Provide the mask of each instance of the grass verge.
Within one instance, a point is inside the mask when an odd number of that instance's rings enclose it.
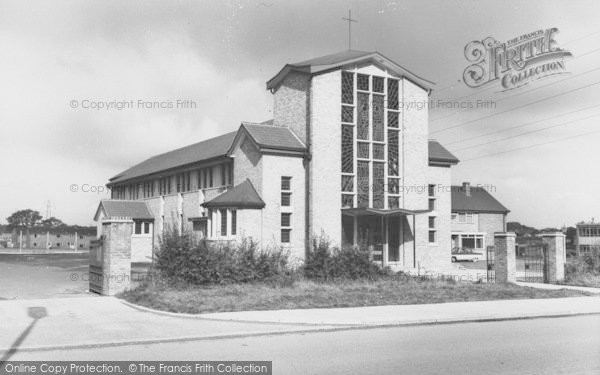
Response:
[[[136,304],[159,310],[182,313],[198,313],[263,310],[318,308],[349,307],[388,305],[427,304],[434,303],[512,299],[555,298],[591,295],[584,292],[569,290],[544,290],[508,284],[491,284],[459,283],[450,281],[430,280],[383,279],[376,281],[342,281],[323,283],[302,280],[288,286],[277,286],[261,283],[206,286],[172,286],[147,283],[120,294],[121,298]]]

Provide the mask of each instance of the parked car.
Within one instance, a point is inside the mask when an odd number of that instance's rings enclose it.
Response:
[[[473,249],[468,248],[464,248],[454,247],[451,252],[451,260],[453,263],[459,261],[470,261],[475,262],[479,260],[479,259],[483,259],[483,254],[481,253],[474,252]]]

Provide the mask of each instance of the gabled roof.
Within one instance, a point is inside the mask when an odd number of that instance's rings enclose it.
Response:
[[[459,163],[459,159],[457,158],[445,148],[441,144],[435,140],[429,140],[428,144],[429,150],[429,162],[432,163],[455,164]]]
[[[491,195],[484,187],[470,186],[470,196],[467,196],[466,190],[461,186],[451,186],[451,212],[478,212],[501,213],[511,212]]]
[[[155,173],[173,168],[197,162],[226,156],[228,151],[237,132],[228,133],[159,155],[154,156],[136,165],[113,177],[109,180],[109,184],[112,184],[139,177]]]
[[[343,67],[348,65],[366,62],[372,62],[380,65],[401,76],[405,77],[424,89],[430,91],[434,83],[416,75],[378,52],[374,51],[370,52],[365,51],[347,50],[344,51],[311,59],[295,63],[287,64],[272,78],[267,83],[267,90],[276,89],[285,76],[292,71],[314,74]]]
[[[138,200],[102,200],[100,203],[93,220],[98,221],[101,213],[106,217],[111,218],[131,219],[134,220],[138,219],[141,220],[153,220],[154,217],[146,202]]]
[[[205,207],[212,208],[227,207],[260,209],[265,207],[265,203],[255,189],[250,180],[246,179],[245,181],[229,189],[223,193],[209,201],[202,204]]]
[[[304,154],[307,150],[304,144],[290,128],[263,124],[248,123],[244,122],[241,126],[237,136],[231,146],[230,152],[232,152],[238,138],[242,134],[246,134],[251,138],[261,151],[289,151]]]

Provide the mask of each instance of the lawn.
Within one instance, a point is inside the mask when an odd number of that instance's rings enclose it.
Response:
[[[198,313],[257,310],[320,308],[418,304],[509,299],[554,298],[591,295],[583,292],[566,290],[544,290],[508,284],[490,284],[462,283],[449,281],[389,278],[377,281],[344,281],[324,283],[303,280],[297,281],[291,286],[279,287],[261,283],[208,286],[189,286],[179,287],[145,284],[121,294],[121,298],[133,303],[160,310],[183,313]]]

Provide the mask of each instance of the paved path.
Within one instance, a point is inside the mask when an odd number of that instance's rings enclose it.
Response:
[[[385,306],[350,308],[259,311],[206,314],[191,316],[157,313],[131,306],[116,298],[110,297],[84,297],[75,299],[70,298],[0,301],[0,352],[16,347],[22,350],[46,350],[52,348],[70,348],[197,340],[225,337],[232,337],[299,332],[308,332],[382,326],[425,324],[557,316],[576,314],[600,314],[600,297],[577,297],[560,299],[514,300],[452,303],[425,305]]]

